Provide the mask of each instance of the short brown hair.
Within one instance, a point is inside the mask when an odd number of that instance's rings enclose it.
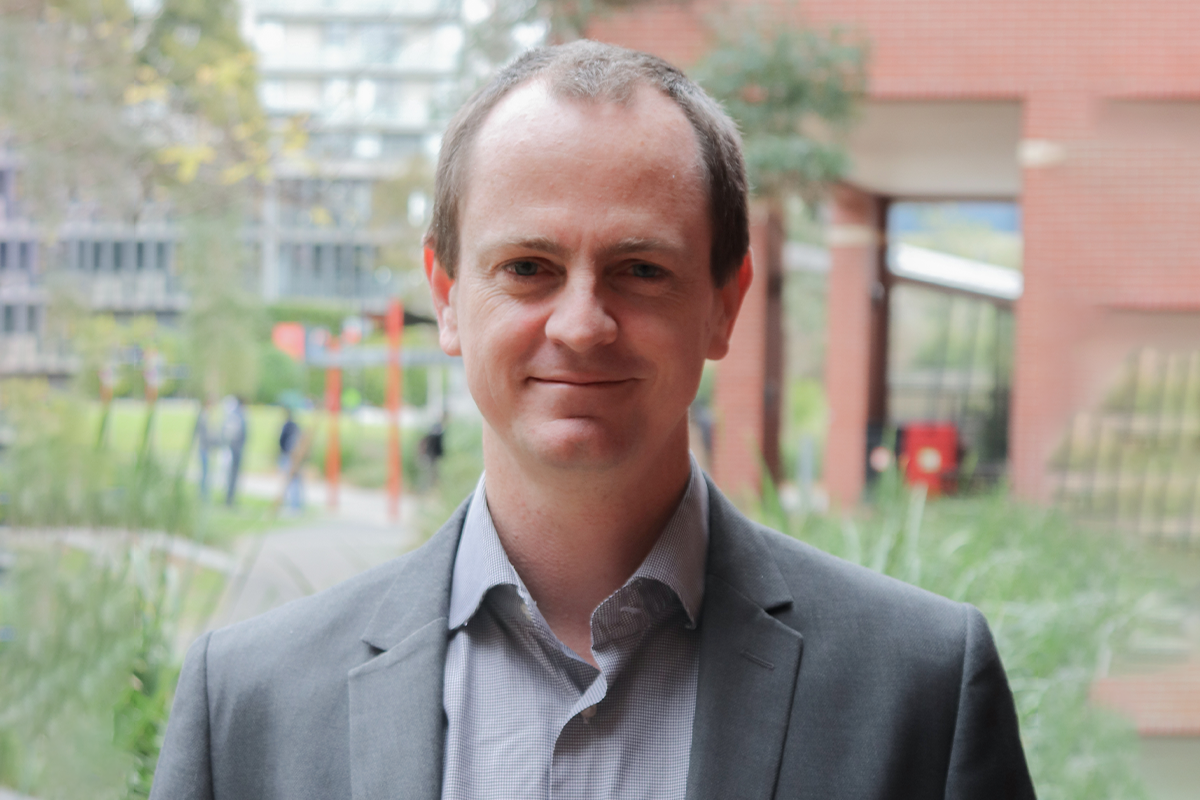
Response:
[[[708,190],[713,239],[710,266],[715,285],[722,286],[735,274],[749,247],[747,183],[739,130],[718,103],[676,68],[656,56],[583,39],[569,44],[531,50],[500,71],[489,83],[475,93],[452,119],[443,138],[437,169],[432,220],[425,239],[448,274],[454,277],[459,256],[459,212],[468,177],[470,150],[490,111],[514,89],[536,78],[546,78],[551,93],[562,98],[628,103],[640,84],[659,89],[680,107],[696,134]]]

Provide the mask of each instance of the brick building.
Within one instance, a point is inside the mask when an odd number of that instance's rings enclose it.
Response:
[[[890,201],[919,199],[1008,199],[1020,203],[1023,216],[1025,290],[1016,307],[1015,365],[1009,443],[1011,483],[1022,496],[1045,500],[1058,490],[1051,465],[1082,412],[1100,408],[1137,352],[1182,353],[1200,349],[1200,47],[1200,4],[1186,0],[983,0],[969,3],[958,0],[806,0],[800,6],[806,23],[820,27],[838,25],[860,32],[870,43],[869,97],[850,146],[855,169],[833,195],[827,384],[831,413],[825,482],[835,501],[855,502],[863,487],[867,427],[887,412],[870,401],[887,372],[872,354],[872,328],[886,312],[884,211]],[[589,35],[653,52],[685,65],[696,61],[712,36],[705,22],[717,9],[716,3],[652,2],[599,21]],[[735,434],[722,452],[718,433],[716,476],[728,484],[748,481],[754,460],[735,449],[761,436],[763,393],[753,366],[736,365],[738,387],[725,393],[718,421]],[[754,317],[766,303],[752,298],[732,358],[761,358],[767,327]]]

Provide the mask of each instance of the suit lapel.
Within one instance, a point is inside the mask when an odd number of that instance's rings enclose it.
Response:
[[[757,529],[710,483],[710,542],[701,627],[697,700],[687,790],[687,800],[769,799],[775,791],[802,651],[802,636],[769,613],[792,605],[792,595]]]
[[[465,502],[429,542],[413,553],[376,612],[361,639],[381,653],[349,672],[351,784],[353,800],[383,800],[387,798],[438,800],[441,794],[444,742],[443,677],[448,638],[447,622],[451,573],[466,508]]]

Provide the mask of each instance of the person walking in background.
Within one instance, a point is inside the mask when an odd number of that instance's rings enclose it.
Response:
[[[225,505],[232,507],[235,501],[241,461],[247,433],[247,428],[243,404],[240,397],[232,396],[227,399],[222,428],[222,437],[228,449],[229,461]]]
[[[279,464],[287,482],[284,494],[284,507],[298,511],[303,508],[303,491],[301,479],[301,463],[303,456],[300,446],[302,430],[294,418],[292,408],[286,408],[286,417],[280,433],[279,443],[280,451]]]
[[[209,417],[211,400],[206,396],[201,399],[201,405],[197,417],[193,434],[193,439],[198,453],[200,473],[198,483],[198,490],[201,501],[206,503],[210,500],[209,479],[209,451],[212,444],[212,439],[209,428]]]
[[[426,476],[427,486],[431,487],[437,484],[438,474],[438,464],[444,453],[444,447],[445,417],[434,423],[427,434],[422,438],[419,444],[419,454]]]

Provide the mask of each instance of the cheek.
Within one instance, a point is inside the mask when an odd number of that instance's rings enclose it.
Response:
[[[533,352],[544,338],[545,319],[534,308],[513,301],[484,297],[462,308],[459,320],[459,333],[465,360],[474,362],[475,370],[481,374],[501,374],[517,366]]]

